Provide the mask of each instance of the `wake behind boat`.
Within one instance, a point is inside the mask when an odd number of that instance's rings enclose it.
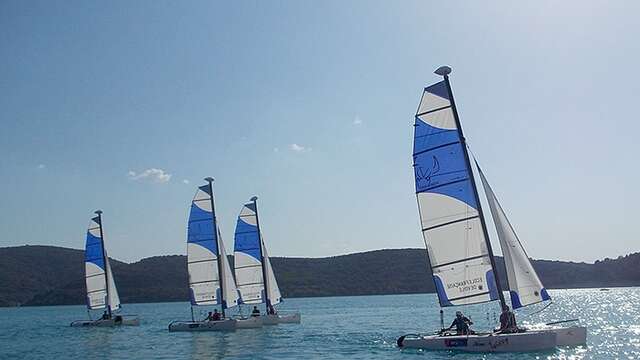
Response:
[[[215,212],[215,205],[213,189],[213,178],[206,178],[207,184],[199,187],[192,201],[188,223],[187,244],[187,264],[188,268],[191,308],[191,321],[175,321],[169,324],[169,331],[233,331],[239,328],[254,328],[263,326],[261,317],[249,318],[233,318],[227,317],[227,309],[238,305],[240,301],[239,295],[220,233]],[[210,312],[205,320],[196,320],[194,314],[194,306],[219,306],[221,311]]]
[[[87,312],[89,316],[90,320],[78,320],[71,323],[71,327],[84,327],[91,326],[108,327],[122,325],[139,325],[139,321],[136,315],[125,315],[114,313],[120,309],[121,305],[118,293],[104,244],[104,238],[102,224],[101,210],[95,211],[96,216],[91,219],[86,238],[85,253],[85,275],[87,303]],[[95,320],[91,319],[91,310],[104,310],[101,318]]]
[[[444,80],[425,88],[415,117],[413,154],[416,191],[424,240],[426,245],[436,290],[441,307],[476,304],[499,300],[506,320],[500,333],[474,334],[467,331],[465,335],[451,335],[442,329],[437,335],[422,335],[408,334],[397,339],[398,346],[435,350],[452,349],[471,352],[484,351],[505,351],[510,352],[548,350],[556,346],[586,344],[586,328],[578,326],[566,328],[560,327],[544,327],[538,330],[526,330],[515,325],[515,318],[509,310],[502,292],[486,223],[467,147],[454,101],[448,76],[451,71],[449,67],[444,66],[436,70],[436,74],[443,76]],[[532,266],[526,253],[480,168],[476,162],[494,221],[505,261],[511,303],[514,309],[551,300]]]
[[[282,301],[281,295],[262,236],[258,214],[257,203],[258,198],[254,196],[249,203],[244,205],[238,217],[235,233],[234,244],[234,264],[236,279],[242,303],[256,306],[257,311],[257,304],[265,304],[265,313],[260,314],[264,325],[275,325],[281,323],[301,323],[301,316],[300,312],[284,313],[276,311],[275,306]]]

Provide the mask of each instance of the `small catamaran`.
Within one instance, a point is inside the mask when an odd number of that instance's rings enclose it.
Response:
[[[104,243],[104,238],[102,224],[101,210],[95,211],[96,216],[91,219],[86,238],[85,255],[85,276],[87,296],[87,312],[89,316],[90,320],[78,320],[71,323],[71,326],[106,326],[129,325],[139,325],[139,319],[133,315],[123,315],[114,313],[120,309],[120,301]],[[102,318],[95,320],[91,320],[91,310],[105,310]]]
[[[192,321],[175,321],[169,324],[169,331],[232,331],[238,328],[253,328],[262,326],[261,317],[245,318],[232,318],[227,316],[227,309],[234,307],[241,302],[217,223],[212,183],[215,179],[206,177],[207,184],[199,187],[192,201],[188,223],[187,246],[187,264],[188,268]],[[217,306],[221,307],[221,318],[217,320],[195,320],[193,306]]]
[[[448,76],[452,70],[444,65],[435,71],[443,80],[424,89],[415,118],[413,155],[416,191],[423,235],[439,302],[441,307],[475,304],[499,300],[503,309],[507,305],[503,294],[469,155],[457,112]],[[557,321],[535,330],[520,329],[513,333],[490,333],[467,335],[457,335],[442,330],[433,335],[408,334],[399,338],[397,342],[400,347],[475,352],[509,352],[546,350],[559,346],[586,344],[586,327],[579,326],[563,327],[551,327],[568,321]],[[533,267],[522,245],[482,171],[476,162],[503,253],[511,302],[513,309],[551,300]]]
[[[234,250],[234,265],[237,284],[243,304],[265,304],[265,313],[261,316],[265,325],[274,325],[280,323],[300,323],[301,317],[299,312],[284,314],[276,312],[274,306],[281,302],[281,295],[262,236],[258,214],[257,203],[258,198],[254,196],[243,207],[238,217],[235,233]]]

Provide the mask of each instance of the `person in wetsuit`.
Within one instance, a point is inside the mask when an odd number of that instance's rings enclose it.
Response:
[[[468,335],[474,332],[470,329],[470,325],[474,325],[472,321],[463,315],[461,311],[456,311],[456,317],[453,321],[449,328],[443,330],[451,330],[455,325],[457,335]]]
[[[214,309],[214,312],[213,312],[211,321],[220,321],[221,319],[221,313],[218,312],[217,309]]]
[[[258,317],[260,316],[260,312],[258,308],[256,307],[258,306],[254,306],[253,310],[251,314],[252,317]]]
[[[506,304],[500,316],[500,327],[497,332],[504,333],[513,333],[519,331],[516,322],[515,315]]]
[[[104,311],[103,315],[102,316],[102,320],[109,320],[110,318],[110,317],[107,311]]]

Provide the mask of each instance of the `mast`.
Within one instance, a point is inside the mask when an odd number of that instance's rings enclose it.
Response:
[[[212,184],[214,180],[211,176],[203,179],[208,182],[209,186],[211,202],[212,214],[213,230],[216,237],[217,261],[218,272],[220,291],[220,299],[222,314],[223,317],[226,317],[225,312],[226,307],[226,303],[224,295],[224,278],[222,270],[222,260],[220,254],[220,238],[218,230],[215,212],[215,205]]]
[[[258,210],[257,205],[257,201],[258,197],[255,196],[250,199],[254,205],[256,216],[256,224],[258,232],[259,243],[261,260],[264,289],[266,310],[268,313],[271,302],[269,298],[268,288],[265,259],[263,249],[263,244],[259,222]]]
[[[443,76],[450,100],[453,114],[461,144],[467,168],[469,170],[469,174],[471,185],[474,191],[475,200],[478,206],[478,211],[484,235],[488,253],[492,267],[494,271],[494,277],[495,281],[502,310],[507,306],[502,290],[491,244],[487,229],[486,223],[474,177],[469,155],[467,150],[466,141],[462,129],[454,99],[448,75],[451,73],[451,68],[447,66],[443,66],[435,70],[435,74]]]
[[[107,272],[109,267],[107,267],[107,262],[105,246],[104,239],[103,229],[101,216],[102,212],[101,210],[96,210],[94,213],[98,215],[98,220],[100,232],[100,236],[102,244],[102,253],[103,261],[105,268],[105,273],[106,305],[109,317],[110,319],[112,316],[112,314],[109,293],[108,276]]]

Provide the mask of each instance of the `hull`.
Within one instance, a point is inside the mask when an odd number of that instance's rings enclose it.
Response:
[[[130,317],[116,316],[115,318],[107,320],[97,319],[99,320],[79,320],[75,321],[70,324],[71,327],[104,327],[127,326],[136,326],[140,325],[138,317]]]
[[[301,315],[298,311],[294,313],[286,314],[262,315],[263,323],[265,325],[274,325],[286,323],[294,323],[299,324],[301,321]]]
[[[168,328],[170,332],[187,331],[191,332],[210,331],[234,331],[236,328],[236,321],[233,319],[224,319],[226,320],[214,321],[176,321],[169,324]]]
[[[430,336],[414,335],[406,335],[398,339],[398,345],[405,348],[412,348],[430,350],[452,350],[466,352],[529,352],[550,350],[556,347],[556,334],[553,332],[539,332],[531,332],[511,334],[495,334],[451,336],[442,336],[434,335]]]
[[[541,329],[536,331],[545,332],[553,332],[556,336],[556,340],[557,346],[577,346],[586,344],[587,328],[583,326],[573,326],[571,327],[561,328]]]
[[[263,317],[261,316],[257,316],[253,317],[245,318],[240,318],[234,319],[236,323],[236,328],[238,329],[255,328],[259,328],[263,326]]]

